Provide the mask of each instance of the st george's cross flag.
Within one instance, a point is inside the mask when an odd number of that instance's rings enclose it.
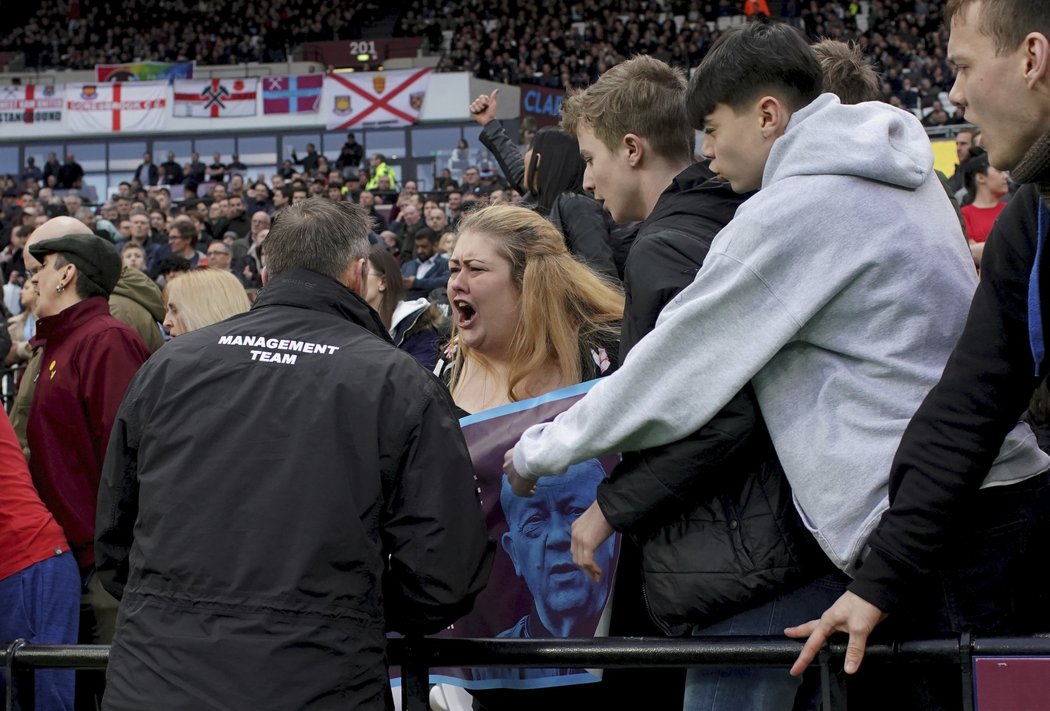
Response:
[[[167,123],[171,95],[168,82],[133,82],[119,83],[67,84],[65,93],[66,125],[72,133],[152,132],[163,129]]]
[[[49,124],[56,127],[62,120],[64,87],[51,84],[43,85],[26,84],[28,85],[13,85],[0,87],[0,124]]]
[[[416,123],[421,111],[431,72],[430,68],[377,72],[330,73],[325,76],[322,103],[328,131],[343,130],[355,126],[371,127],[404,126]]]
[[[263,114],[316,113],[320,107],[324,76],[320,74],[271,77],[262,77]]]
[[[174,115],[178,117],[217,118],[255,116],[257,112],[256,104],[258,80],[254,78],[239,79],[174,80]]]

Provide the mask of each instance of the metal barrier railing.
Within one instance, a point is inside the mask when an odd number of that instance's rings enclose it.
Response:
[[[389,663],[401,666],[403,711],[425,711],[428,707],[430,668],[443,667],[676,668],[703,666],[788,666],[795,660],[802,643],[779,637],[697,637],[687,638],[486,639],[411,638],[389,640]],[[959,665],[964,711],[973,711],[973,661],[975,657],[1050,656],[1050,636],[986,638],[979,639],[967,634],[957,638],[913,641],[870,645],[865,653],[865,665],[885,663],[922,663],[950,661]],[[32,645],[20,639],[0,651],[9,681],[5,709],[33,709],[33,673],[40,668],[105,669],[110,647],[90,645]],[[823,708],[829,711],[846,711],[848,699],[841,667],[847,644],[837,641],[825,646],[815,664],[820,670]]]

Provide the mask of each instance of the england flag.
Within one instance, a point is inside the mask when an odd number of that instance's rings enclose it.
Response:
[[[131,82],[117,83],[67,84],[65,92],[66,124],[71,133],[151,132],[165,128],[169,113],[167,109],[170,102],[170,88],[167,82]]]

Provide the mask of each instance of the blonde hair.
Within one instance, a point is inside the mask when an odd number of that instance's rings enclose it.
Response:
[[[193,331],[213,324],[235,315],[249,310],[250,304],[245,289],[233,274],[219,269],[200,269],[183,274],[169,281],[164,290],[165,305],[173,301],[176,305],[178,315],[186,331]]]
[[[575,138],[580,123],[590,126],[597,138],[612,151],[618,150],[624,136],[631,133],[647,138],[655,153],[666,159],[692,159],[695,143],[695,133],[686,113],[687,80],[683,71],[647,55],[639,55],[608,70],[590,87],[570,93],[562,106],[562,128]]]
[[[530,390],[530,377],[551,362],[557,363],[561,383],[573,384],[581,381],[581,346],[588,349],[604,340],[618,338],[625,299],[619,287],[577,260],[569,253],[563,236],[550,222],[529,209],[512,205],[498,205],[479,210],[464,218],[457,230],[459,234],[472,233],[492,240],[498,253],[510,262],[512,280],[520,294],[520,312],[511,344],[507,394],[511,402],[540,394]],[[452,366],[450,389],[456,389],[469,361],[490,369],[485,357],[457,339],[458,331],[453,323],[452,341],[458,344]]]

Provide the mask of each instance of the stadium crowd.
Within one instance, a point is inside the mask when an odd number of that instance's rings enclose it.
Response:
[[[646,54],[686,70],[697,65],[719,35],[718,19],[743,15],[745,3],[732,1],[587,0],[583,2],[499,2],[415,0],[399,14],[394,35],[424,37],[428,52],[441,52],[438,71],[469,71],[478,77],[510,84],[528,83],[563,89],[587,87],[614,65],[635,54]],[[95,64],[137,61],[195,61],[201,64],[286,61],[293,47],[309,41],[353,38],[383,13],[376,4],[322,5],[313,0],[273,0],[231,3],[221,14],[185,0],[83,3],[45,3],[24,26],[14,27],[0,41],[0,48],[24,51],[27,67],[92,68]],[[944,53],[948,35],[942,20],[943,0],[871,0],[863,30],[858,23],[859,3],[840,0],[783,1],[772,8],[803,29],[811,39],[855,40],[883,76],[883,100],[935,115],[930,124],[939,125],[954,121],[953,109],[940,95],[950,87],[954,75]]]
[[[191,61],[207,65],[287,61],[293,48],[305,42],[359,37],[362,28],[376,22],[385,12],[378,3],[331,4],[312,0],[267,0],[261,3],[242,0],[212,4],[174,0],[105,0],[101,2],[67,1],[41,4],[39,9],[25,24],[10,27],[0,39],[0,49],[24,52],[26,68],[92,69],[97,64],[148,61],[178,62]]]
[[[467,107],[495,164],[470,163],[426,194],[349,135],[339,157],[307,151],[253,177],[236,156],[142,164],[97,206],[83,204],[75,155],[0,178],[0,254],[7,328],[0,349],[21,374],[9,421],[0,421],[0,503],[15,513],[1,523],[0,579],[0,632],[47,642],[113,643],[103,708],[191,707],[204,697],[243,707],[389,709],[383,633],[434,634],[463,617],[498,568],[562,603],[570,586],[610,585],[611,535],[622,533],[612,635],[771,635],[808,639],[793,670],[698,668],[662,683],[616,671],[594,686],[476,692],[475,709],[565,708],[583,703],[715,711],[803,708],[815,700],[801,676],[831,632],[850,633],[851,708],[952,709],[961,706],[957,669],[860,666],[867,636],[1019,635],[1047,630],[1048,590],[1028,583],[1050,544],[1050,462],[1022,416],[1045,385],[1046,331],[1038,326],[1050,289],[1033,268],[1050,224],[1050,15],[1045,6],[1013,0],[1017,22],[988,10],[988,0],[948,0],[954,59],[966,59],[973,78],[951,76],[941,3],[874,1],[863,33],[853,6],[831,3],[783,7],[812,40],[785,23],[752,22],[720,33],[707,25],[738,11],[731,2],[609,5],[589,0],[571,5],[415,5],[400,32],[454,32],[442,66],[496,79],[582,88],[564,101],[561,126],[537,130],[523,152],[497,119],[497,93],[479,96]],[[525,499],[555,502],[491,544],[459,419],[595,380],[602,381],[554,420],[527,428],[502,460],[501,506],[512,511]],[[914,117],[872,98],[923,114],[925,123],[958,120],[938,104],[946,90],[983,132],[961,132],[955,185],[936,173],[926,131]],[[76,3],[32,27],[36,44],[61,24],[76,40],[40,49],[39,58],[92,62],[90,25]],[[571,466],[621,453],[612,474],[588,479],[588,502],[556,498]],[[38,698],[68,709],[75,690],[71,671],[38,673]],[[500,636],[546,636],[557,627],[544,600]],[[195,28],[177,50],[241,56],[222,40],[194,49]],[[77,680],[77,707],[93,708],[104,689]],[[247,14],[256,30],[283,12],[265,3]],[[564,504],[568,523],[555,537],[545,516]],[[1030,58],[1006,67],[997,42]]]

